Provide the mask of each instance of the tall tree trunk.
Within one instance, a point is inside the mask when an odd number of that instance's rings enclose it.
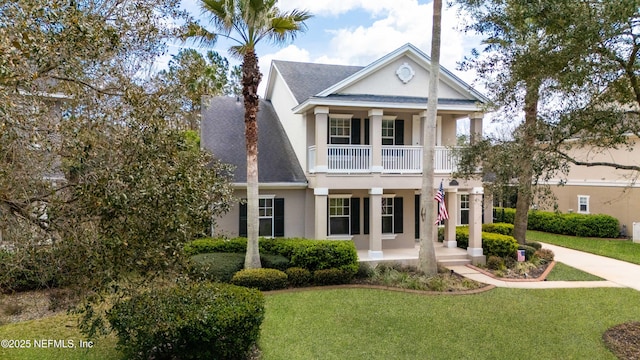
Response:
[[[421,224],[420,229],[419,269],[427,274],[434,275],[438,272],[434,244],[436,234],[436,204],[434,198],[434,159],[436,136],[436,125],[438,90],[439,76],[439,68],[441,33],[441,16],[442,0],[433,0],[433,20],[431,54],[431,65],[429,83],[426,122],[423,132],[423,169],[420,208],[420,220]]]
[[[539,93],[539,86],[535,80],[530,83],[527,83],[524,108],[525,112],[525,120],[523,132],[523,147],[519,157],[520,175],[518,178],[518,195],[516,205],[516,212],[514,222],[514,236],[519,244],[526,244],[526,232],[528,224],[528,213],[532,200],[532,181],[534,173],[533,168],[533,150],[536,140]]]
[[[254,50],[250,50],[243,56],[242,73],[242,80],[245,111],[245,133],[247,164],[247,250],[245,260],[245,268],[249,269],[261,267],[259,251],[259,227],[258,204],[259,200],[258,177],[258,131],[257,116],[259,108],[259,97],[257,93],[257,89],[261,79],[261,74],[259,70],[258,59]]]

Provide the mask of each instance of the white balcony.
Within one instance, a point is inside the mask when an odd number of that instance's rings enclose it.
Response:
[[[356,173],[371,173],[374,166],[372,162],[372,147],[368,145],[327,145],[327,164],[325,168],[327,173],[341,173],[345,174]],[[422,146],[382,146],[381,153],[381,172],[392,174],[422,174]],[[456,170],[457,161],[453,157],[452,149],[445,147],[436,147],[434,157],[434,172],[439,173],[451,173]],[[310,146],[308,153],[308,165],[310,174],[320,170],[320,165],[316,170],[317,158],[317,146]]]

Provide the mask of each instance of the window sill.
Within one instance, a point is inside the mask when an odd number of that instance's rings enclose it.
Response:
[[[354,236],[345,234],[346,235],[331,235],[327,236],[327,240],[340,240],[349,241],[353,239],[353,237]]]
[[[398,234],[382,234],[381,239],[384,240],[395,240],[397,235]]]

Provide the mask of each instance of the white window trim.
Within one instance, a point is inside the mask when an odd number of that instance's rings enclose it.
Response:
[[[329,234],[327,234],[329,239],[345,239],[348,237],[352,237],[350,233],[344,234],[331,234],[331,218],[334,217],[338,218],[342,218],[346,217],[348,220],[348,225],[347,227],[350,232],[351,224],[351,211],[352,211],[350,202],[351,196],[350,194],[341,195],[337,194],[328,195],[329,199],[347,199],[346,203],[349,209],[349,214],[345,216],[346,215],[331,215],[331,208],[330,203],[328,207],[327,219],[329,224],[328,229]]]
[[[347,138],[348,140],[347,144],[351,143],[351,120],[353,116],[352,114],[329,114],[328,118],[329,124],[329,143],[331,143],[331,138]],[[331,121],[335,119],[336,120],[348,120],[349,135],[348,136],[340,135],[332,135],[331,132]]]
[[[394,205],[392,201],[391,211],[391,215],[389,216],[390,215],[381,214],[381,222],[384,217],[390,217],[391,219],[391,232],[382,232],[383,237],[387,236],[388,237],[393,236],[393,238],[395,238],[394,225],[394,219],[395,215],[394,210],[395,203]],[[393,199],[395,196],[395,194],[383,194],[382,197],[384,199]]]
[[[259,195],[259,200],[268,199],[272,200],[271,205],[271,216],[259,216],[259,222],[261,218],[262,219],[270,219],[271,221],[271,235],[269,236],[261,235],[261,237],[268,238],[273,238],[274,236],[275,218],[274,214],[275,210],[275,194],[271,195]],[[260,210],[260,205],[259,208]]]
[[[470,198],[467,202],[469,207],[465,208],[462,207],[462,196],[469,196],[469,193],[458,193],[458,218],[457,220],[458,224],[456,225],[466,225],[468,224],[463,224],[461,223],[462,219],[462,211],[464,210],[468,211],[470,216]]]
[[[578,205],[577,209],[578,209],[577,213],[584,214],[589,214],[590,212],[590,196],[588,195],[579,195],[577,196],[578,200]],[[581,205],[580,201],[581,199],[585,199],[586,201],[586,211],[582,211],[581,209]]]

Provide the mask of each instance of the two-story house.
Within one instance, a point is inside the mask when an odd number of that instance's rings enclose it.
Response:
[[[370,258],[383,258],[386,249],[413,248],[419,233],[419,198],[422,181],[423,127],[425,122],[430,62],[428,56],[411,44],[407,44],[366,66],[349,66],[281,61],[273,61],[269,70],[265,98],[261,100],[258,122],[259,129],[260,235],[350,240],[361,250],[367,250]],[[445,247],[455,247],[455,224],[469,224],[471,233],[468,254],[473,261],[482,261],[481,232],[483,187],[480,181],[454,181],[452,174],[456,165],[451,149],[456,145],[458,120],[469,119],[472,140],[482,132],[482,105],[487,99],[445,68],[441,68],[436,131],[435,184],[443,183],[446,193],[446,203],[450,217],[445,223]],[[244,108],[240,98],[216,97],[204,100],[202,121],[202,144],[221,160],[236,165],[235,183],[238,198],[246,197],[246,163],[243,115]],[[217,220],[215,232],[232,236],[246,235],[246,208],[240,203],[223,218]]]

